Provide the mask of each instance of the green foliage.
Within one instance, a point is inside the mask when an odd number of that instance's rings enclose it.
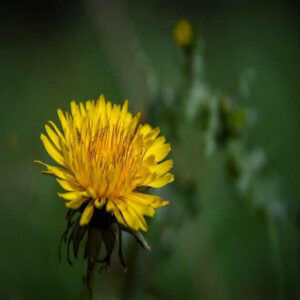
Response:
[[[121,23],[111,11],[100,10],[101,20],[109,15],[109,27],[102,26],[99,31],[91,19],[92,12],[81,9],[64,24],[45,32],[13,18],[3,18],[7,31],[0,53],[0,66],[2,99],[0,105],[1,145],[0,149],[1,223],[1,241],[0,298],[12,300],[23,299],[79,299],[85,266],[80,259],[72,268],[64,261],[59,264],[57,250],[60,236],[65,226],[66,209],[56,194],[57,187],[55,182],[41,176],[32,161],[37,158],[48,161],[38,136],[45,121],[56,118],[56,107],[66,108],[71,99],[81,100],[98,97],[101,92],[118,103],[128,96],[132,109],[143,108],[142,114],[149,124],[160,125],[162,133],[171,141],[174,164],[175,182],[161,191],[160,195],[171,202],[169,206],[158,210],[156,217],[150,221],[146,237],[153,251],[144,252],[130,235],[124,235],[124,256],[129,271],[125,275],[116,255],[109,273],[102,272],[96,279],[95,286],[96,299],[299,299],[299,188],[298,155],[300,148],[298,137],[299,86],[297,81],[298,71],[295,64],[299,52],[298,23],[293,11],[273,2],[272,10],[250,3],[247,12],[234,1],[212,10],[207,6],[187,8],[187,14],[201,23],[191,50],[183,52],[172,43],[172,27],[182,14],[155,1],[144,2],[130,1],[128,7],[136,32],[137,47],[125,33],[122,41],[106,45],[115,30],[124,33],[124,28],[130,28],[124,16]],[[148,89],[142,94],[149,96],[141,99],[130,91],[139,89],[140,79],[145,77]],[[129,60],[124,59],[125,46],[132,45]],[[138,78],[132,69],[142,68],[144,73]],[[124,89],[129,81],[132,89]],[[84,254],[79,248],[79,257]]]

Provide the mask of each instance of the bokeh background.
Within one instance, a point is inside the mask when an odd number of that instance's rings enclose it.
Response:
[[[40,175],[41,167],[32,163],[34,159],[51,162],[39,138],[46,120],[57,121],[56,108],[68,109],[71,100],[83,101],[103,95],[119,104],[126,98],[130,99],[131,111],[142,111],[143,120],[162,127],[162,131],[172,143],[174,164],[175,182],[158,192],[170,201],[170,205],[160,210],[151,222],[149,232],[145,235],[152,248],[151,253],[140,249],[129,235],[125,240],[125,256],[129,269],[126,275],[115,258],[109,273],[102,272],[97,278],[95,286],[96,299],[300,299],[300,248],[299,121],[299,45],[299,10],[296,2],[282,1],[137,1],[131,0],[95,1],[53,1],[49,2],[25,1],[5,1],[1,4],[0,89],[0,155],[1,225],[0,299],[80,299],[82,278],[85,268],[83,260],[76,261],[71,268],[64,259],[60,264],[57,253],[58,242],[65,225],[66,207],[56,194],[58,187],[54,179]],[[265,163],[263,168],[248,175],[258,178],[259,191],[249,195],[248,190],[241,192],[234,180],[228,179],[225,150],[221,146],[207,156],[202,153],[201,130],[185,120],[182,106],[176,107],[175,95],[185,95],[185,85],[181,85],[183,53],[174,43],[172,33],[175,23],[183,17],[198,25],[202,47],[201,57],[204,67],[199,85],[211,90],[216,97],[228,96],[236,107],[242,107],[249,111],[253,125],[246,126],[247,138],[239,140],[245,152],[259,149],[263,155]],[[256,158],[244,161],[245,169],[255,170]],[[159,113],[164,98],[167,113]],[[167,109],[173,112],[171,119]]]

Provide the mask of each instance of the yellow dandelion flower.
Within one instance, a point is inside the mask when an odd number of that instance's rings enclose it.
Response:
[[[59,166],[50,165],[36,160],[48,169],[42,173],[55,176],[59,184],[66,192],[57,194],[66,201],[66,205],[69,209],[81,211],[80,224],[82,226],[89,224],[93,217],[100,216],[96,212],[100,210],[104,211],[114,218],[122,226],[134,231],[142,230],[147,231],[147,224],[143,216],[153,216],[156,208],[169,204],[159,196],[142,193],[142,189],[147,187],[160,188],[174,180],[173,175],[169,172],[173,164],[171,159],[163,161],[170,151],[170,144],[166,143],[165,137],[159,136],[160,132],[159,128],[153,128],[147,124],[143,125],[139,124],[140,114],[133,116],[128,110],[128,101],[126,100],[123,105],[113,105],[101,95],[99,99],[77,104],[75,100],[71,102],[71,113],[58,109],[58,115],[61,125],[62,131],[50,120],[45,127],[47,135],[41,133],[41,139],[48,153]]]
[[[178,47],[182,47],[183,48],[189,46],[190,46],[191,42],[192,42],[193,32],[192,27],[190,22],[185,19],[180,19],[176,24],[174,27],[173,32],[173,37],[175,42]]]

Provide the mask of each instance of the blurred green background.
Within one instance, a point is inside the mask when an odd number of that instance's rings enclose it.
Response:
[[[200,25],[200,34],[205,43],[204,61],[206,82],[216,90],[229,95],[237,95],[245,70],[252,70],[254,77],[248,97],[233,97],[234,103],[255,111],[256,121],[248,133],[247,146],[251,149],[257,147],[264,149],[269,173],[276,178],[274,194],[283,201],[283,219],[277,227],[275,236],[269,233],[274,229],[263,212],[241,199],[224,174],[222,150],[203,161],[200,156],[193,133],[188,131],[185,138],[180,135],[180,142],[173,144],[175,182],[158,192],[170,201],[170,205],[160,210],[152,221],[147,236],[153,252],[146,252],[136,246],[131,237],[125,237],[125,256],[130,271],[124,274],[116,258],[109,273],[98,275],[95,289],[97,299],[300,299],[300,258],[299,219],[300,215],[299,154],[299,54],[299,11],[296,3],[285,1],[178,1],[166,2],[157,0],[145,1],[52,1],[48,3],[31,1],[3,2],[1,10],[0,87],[1,94],[0,109],[0,146],[1,228],[0,299],[80,299],[82,278],[85,268],[83,260],[78,260],[72,268],[64,260],[59,264],[57,253],[59,239],[65,225],[66,207],[56,194],[58,187],[54,179],[40,175],[40,166],[32,164],[34,159],[51,162],[39,138],[46,120],[57,121],[56,108],[68,109],[71,100],[84,101],[103,94],[118,104],[128,97],[132,112],[142,111],[145,120],[154,126],[164,124],[149,112],[151,98],[147,95],[145,71],[141,60],[156,74],[159,85],[174,86],[180,76],[179,49],[173,44],[172,29],[179,18],[184,17]],[[193,214],[185,208],[190,203],[196,207]],[[177,122],[182,120],[178,111]],[[172,134],[163,132],[170,139]]]

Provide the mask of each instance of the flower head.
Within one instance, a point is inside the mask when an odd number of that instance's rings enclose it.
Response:
[[[89,224],[92,219],[102,215],[97,213],[97,209],[103,211],[115,219],[118,224],[133,231],[147,230],[147,224],[143,216],[153,216],[156,209],[169,203],[158,196],[140,192],[147,187],[160,188],[174,180],[173,174],[169,173],[173,163],[170,159],[162,162],[170,151],[170,144],[165,143],[165,137],[159,135],[159,128],[153,128],[147,124],[143,125],[139,123],[140,114],[133,116],[128,110],[128,101],[124,102],[123,106],[112,104],[101,95],[99,100],[82,103],[71,102],[71,113],[58,109],[58,115],[62,128],[62,132],[51,120],[45,127],[48,137],[41,133],[41,139],[48,153],[59,166],[48,165],[37,160],[48,169],[42,173],[55,176],[58,182],[65,192],[57,194],[66,200],[66,205],[69,209],[81,211],[80,226]]]
[[[173,32],[174,41],[178,47],[185,48],[191,45],[193,36],[193,30],[190,22],[185,19],[180,19],[176,24],[174,27]]]

